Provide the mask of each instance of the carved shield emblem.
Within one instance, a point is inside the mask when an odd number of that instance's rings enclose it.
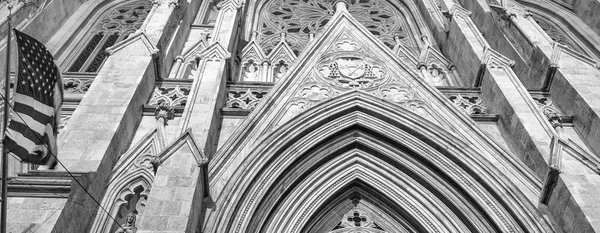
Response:
[[[364,58],[352,56],[338,56],[324,63],[319,71],[321,76],[336,86],[355,89],[358,88],[367,88],[374,87],[376,83],[379,83],[383,81],[384,70],[380,62],[370,58]]]

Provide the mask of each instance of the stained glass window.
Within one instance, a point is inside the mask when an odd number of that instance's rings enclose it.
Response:
[[[335,11],[333,1],[315,0],[272,0],[262,10],[259,24],[260,44],[265,53],[269,54],[280,41],[280,33],[286,33],[286,39],[297,56],[309,42],[309,36],[312,32],[316,34],[329,22]],[[412,39],[402,35],[407,35],[403,31],[407,26],[404,16],[393,6],[385,0],[350,0],[349,3],[348,11],[372,33],[385,43],[388,47],[393,48],[395,42],[393,38],[396,35],[400,35],[402,40],[406,41],[409,47]]]
[[[106,14],[102,15],[93,27],[91,31],[91,35],[77,57],[73,62],[68,70],[70,72],[81,72],[94,73],[98,71],[108,56],[105,49],[127,38],[132,33],[141,27],[152,6],[150,1],[139,0],[131,3],[114,8]]]

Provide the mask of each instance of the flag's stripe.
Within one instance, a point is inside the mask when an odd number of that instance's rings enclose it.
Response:
[[[18,93],[15,93],[14,97],[15,103],[20,103],[24,105],[27,105],[35,107],[35,111],[36,110],[48,116],[53,116],[55,111],[54,107],[46,105],[36,100],[29,96]]]
[[[43,157],[35,152],[30,152],[22,146],[21,147],[22,143],[18,144],[12,139],[8,137],[4,139],[4,145],[7,147],[8,151],[19,156],[23,161],[24,162],[28,162],[38,164],[45,164],[50,158],[50,156],[47,156]],[[27,157],[23,157],[23,155],[27,155]]]
[[[60,84],[60,72],[54,61],[53,57],[43,44],[35,39],[15,29],[19,54],[17,79],[15,83],[14,112],[13,119],[9,126],[5,139],[13,148],[13,153],[27,161],[38,163],[48,160],[48,151],[56,152],[55,131],[60,114],[60,104],[62,100],[62,84]],[[56,86],[60,86],[58,96],[53,96],[57,94]]]
[[[35,121],[42,123],[52,122],[54,113],[50,115],[48,115],[41,113],[37,111],[33,107],[19,103],[20,102],[15,102],[14,105],[14,112],[19,115],[13,115],[13,119],[18,119],[18,118],[26,115],[33,119]]]
[[[34,119],[29,115],[27,114],[23,114],[19,112],[14,113],[19,115],[14,115],[10,124],[13,124],[14,122],[18,122],[24,125],[28,126],[35,132],[40,135],[44,135],[47,126]]]
[[[27,138],[31,141],[37,144],[42,144],[44,143],[43,138],[44,135],[31,130],[28,126],[20,122],[12,121],[11,122],[8,128],[20,133],[23,136]],[[14,138],[16,142],[20,142]]]
[[[7,128],[6,135],[7,133],[8,138],[12,140],[22,147],[28,151],[28,154],[36,154],[36,151],[40,150],[44,148],[43,142],[39,142],[37,139],[33,141],[25,135],[24,135],[19,131],[11,128]]]

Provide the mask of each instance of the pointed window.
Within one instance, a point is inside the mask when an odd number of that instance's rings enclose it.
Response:
[[[97,73],[102,66],[108,55],[105,50],[128,37],[132,33],[141,27],[152,6],[150,1],[134,1],[128,4],[119,6],[104,14],[100,18],[92,28],[90,35],[85,43],[83,43],[82,48],[79,52],[79,54],[69,67],[67,72],[74,72]]]

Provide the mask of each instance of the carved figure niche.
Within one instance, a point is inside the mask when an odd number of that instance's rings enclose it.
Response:
[[[146,186],[139,184],[141,185],[136,186],[133,190],[129,189],[124,190],[121,196],[122,198],[117,201],[117,203],[122,203],[117,207],[118,209],[115,216],[116,222],[113,222],[112,226],[109,232],[112,233],[135,233],[137,230],[135,223],[137,216],[143,212],[148,196],[149,191]]]

